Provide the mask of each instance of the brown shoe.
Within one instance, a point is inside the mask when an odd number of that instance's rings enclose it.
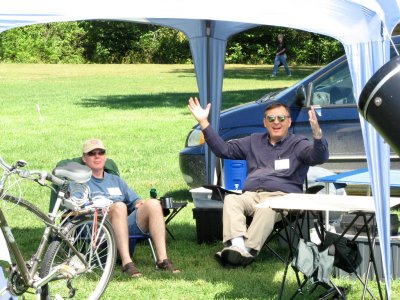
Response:
[[[133,277],[139,277],[143,275],[137,268],[133,262],[129,262],[122,267],[122,271],[128,275],[128,276]]]
[[[167,259],[164,260],[156,263],[156,268],[160,270],[164,270],[171,271],[173,273],[180,273],[181,271],[181,270],[176,268],[173,264],[171,260]]]

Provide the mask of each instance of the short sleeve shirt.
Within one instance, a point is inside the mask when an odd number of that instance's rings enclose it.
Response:
[[[92,176],[88,183],[90,189],[91,197],[94,197],[100,195],[105,197],[115,202],[113,203],[123,201],[127,206],[129,215],[135,208],[135,202],[141,199],[133,190],[129,188],[127,184],[118,176],[104,172],[104,178],[97,178]]]

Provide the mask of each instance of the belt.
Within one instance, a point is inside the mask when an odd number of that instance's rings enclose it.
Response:
[[[253,192],[256,192],[258,193],[263,192],[270,192],[268,190],[264,189],[260,188],[262,189],[258,189]]]

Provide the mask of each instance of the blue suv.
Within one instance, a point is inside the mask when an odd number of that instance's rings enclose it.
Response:
[[[219,133],[225,141],[246,136],[256,132],[265,132],[263,125],[263,115],[265,107],[274,102],[283,102],[290,107],[292,122],[290,132],[312,138],[308,115],[310,105],[316,106],[320,125],[324,135],[329,144],[330,158],[328,162],[324,164],[324,168],[334,172],[342,172],[366,166],[366,159],[356,100],[353,94],[353,88],[349,69],[346,57],[342,56],[302,80],[291,87],[281,91],[269,93],[256,101],[228,109],[221,112]],[[187,184],[192,187],[198,187],[206,184],[205,165],[205,154],[204,139],[198,124],[189,133],[186,142],[185,147],[179,154],[180,170]],[[223,163],[218,159],[216,164],[218,184],[224,185],[222,173]],[[391,161],[400,167],[399,158],[393,151]],[[393,37],[397,48],[399,48],[400,36]]]

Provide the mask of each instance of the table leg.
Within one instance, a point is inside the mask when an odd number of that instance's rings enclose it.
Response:
[[[362,299],[365,299],[366,290],[374,300],[376,298],[368,286],[368,280],[371,261],[374,267],[376,280],[378,285],[379,295],[380,293],[380,299],[383,299],[380,283],[377,271],[376,263],[374,255],[374,249],[375,239],[371,242],[371,236],[370,231],[368,225],[374,217],[374,214],[370,214],[368,218],[366,213],[357,213],[353,219],[344,230],[341,235],[342,238],[353,225],[360,215],[363,219],[364,224],[357,232],[352,239],[354,242],[360,234],[365,228],[367,236],[369,251],[370,252],[368,265],[366,274],[364,280],[360,277],[354,268],[353,274],[354,273],[358,279],[364,286]],[[374,235],[375,237],[375,230]]]
[[[167,226],[166,229],[166,230],[171,237],[174,241],[176,240],[172,233],[171,232],[168,228]]]
[[[283,277],[278,299],[282,299],[285,284],[289,265],[294,256],[293,251],[294,247],[293,245],[296,234],[300,237],[302,237],[301,229],[299,223],[299,217],[302,213],[299,211],[297,211],[294,223],[285,216],[284,211],[279,211],[283,223],[285,235],[286,235],[289,251],[285,264],[284,276]],[[302,284],[300,280],[299,275],[297,271],[295,271],[298,288],[296,294],[301,291]],[[301,230],[297,233],[296,229]]]
[[[370,254],[369,260],[366,277],[365,278],[366,283],[364,287],[364,291],[363,296],[364,297],[366,287],[370,268],[371,260],[373,265],[375,273],[375,276],[378,287],[380,298],[380,299],[384,299],[383,296],[378,273],[376,262],[374,254],[376,231],[374,227],[375,223],[374,220],[372,225],[373,235],[374,237],[371,241],[370,229],[369,231],[368,224],[370,221],[374,216],[374,214],[373,213],[367,222],[366,214],[363,214],[363,217],[364,223],[366,227],[366,231],[368,242]]]
[[[169,230],[167,226],[170,221],[185,207],[186,207],[187,203],[175,203],[176,206],[170,208],[166,208],[170,210],[172,209],[172,212],[168,215],[166,221],[165,219],[166,230],[173,240],[176,240],[171,231]]]
[[[288,261],[290,260],[290,254],[288,254],[287,260],[285,264],[284,275],[283,277],[281,286],[278,298],[279,299],[281,300],[282,299],[285,283],[288,269],[288,265],[289,266],[287,262]]]

